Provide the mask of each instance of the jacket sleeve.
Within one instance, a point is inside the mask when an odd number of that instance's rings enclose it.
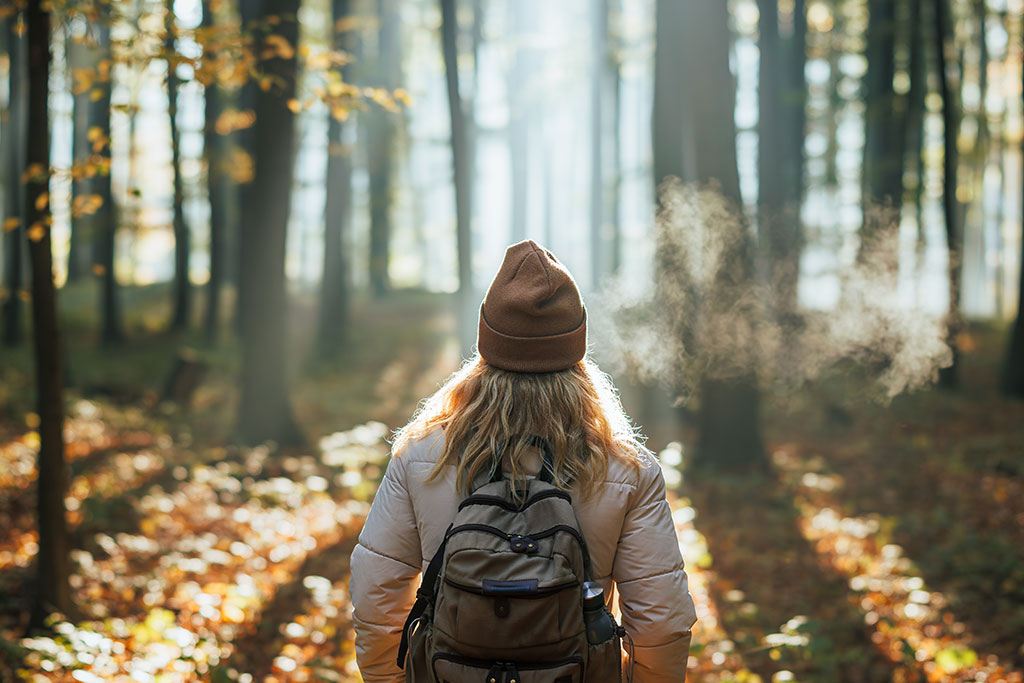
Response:
[[[405,679],[396,661],[403,625],[414,601],[422,562],[416,519],[406,483],[406,457],[392,457],[351,557],[350,585],[357,663],[364,681],[397,683]]]
[[[625,517],[613,565],[613,576],[617,587],[622,623],[635,643],[634,670],[634,683],[682,682],[685,678],[692,624],[696,621],[694,604],[690,594],[669,505],[666,499],[665,484],[660,467],[655,463],[641,471],[638,484]]]

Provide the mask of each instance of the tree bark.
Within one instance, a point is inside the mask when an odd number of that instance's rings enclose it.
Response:
[[[327,196],[325,206],[323,271],[319,304],[318,342],[321,356],[330,356],[343,344],[347,335],[349,316],[349,268],[346,241],[351,228],[351,184],[352,166],[351,153],[346,147],[344,139],[345,125],[329,113],[328,141]],[[350,14],[349,0],[333,0],[334,48],[351,50],[346,34],[337,30],[338,22]],[[344,65],[341,74],[342,80],[348,82],[351,77],[351,65]]]
[[[9,60],[9,85],[7,109],[0,141],[5,180],[3,191],[4,219],[18,219],[16,227],[4,229],[4,249],[3,288],[6,294],[0,307],[0,318],[2,322],[2,335],[0,339],[5,346],[19,346],[24,338],[22,291],[25,285],[23,267],[24,251],[23,238],[25,231],[25,189],[20,177],[25,167],[25,131],[27,124],[28,81],[26,67],[27,58],[25,38],[14,31],[16,16],[10,16],[4,21]]]
[[[511,193],[511,242],[516,243],[525,240],[527,235],[528,183],[530,132],[526,123],[526,113],[529,109],[530,99],[525,92],[532,65],[531,48],[523,45],[523,39],[528,29],[525,20],[528,15],[518,3],[509,3],[507,20],[511,28],[512,38],[515,42],[513,63],[508,71],[507,83],[509,114],[508,141]]]
[[[742,215],[733,118],[735,103],[734,81],[729,69],[730,36],[726,3],[710,3],[699,0],[657,0],[654,133],[666,132],[668,139],[654,138],[656,181],[671,173],[703,184],[714,183],[724,199],[735,207],[737,217]],[[697,459],[710,467],[741,469],[766,467],[759,422],[759,399],[755,370],[731,378],[718,377],[712,368],[701,377]],[[753,262],[746,227],[739,225],[731,245],[725,249],[708,291],[700,293],[699,315],[710,321],[733,314],[740,303],[725,292],[735,292],[740,287],[753,284]],[[678,65],[700,63],[702,69],[682,70]]]
[[[905,97],[897,95],[892,88],[895,73],[896,27],[896,3],[891,0],[870,0],[866,53],[868,65],[864,83],[864,99],[866,103],[862,201],[863,221],[861,229],[858,259],[862,262],[874,261],[882,255],[883,246],[889,235],[885,231],[896,228],[891,223],[898,223],[903,193],[903,167],[906,131]],[[883,206],[890,207],[896,218],[889,220],[878,220],[878,209]],[[890,269],[894,278],[898,264],[892,263]]]
[[[591,120],[590,201],[591,245],[591,288],[597,291],[608,269],[604,209],[605,192],[604,187],[604,113],[606,64],[609,60],[608,47],[608,22],[609,0],[603,0],[592,5],[591,48]]]
[[[370,203],[370,239],[369,274],[371,291],[374,296],[382,296],[390,290],[390,280],[388,272],[391,225],[391,217],[394,133],[395,125],[391,117],[370,113],[368,125],[368,160]],[[394,6],[394,0],[378,0],[378,14],[380,18],[380,28],[378,34],[377,67],[379,85],[388,88],[396,88],[400,77],[400,65],[398,33],[398,20]]]
[[[613,99],[612,122],[612,158],[611,165],[613,170],[612,193],[609,217],[611,228],[610,268],[612,273],[618,273],[622,265],[622,241],[620,211],[620,200],[622,181],[621,144],[620,134],[622,101],[621,96],[621,58],[619,54],[621,47],[621,35],[617,33],[607,66],[612,84]],[[621,0],[611,0],[608,6],[609,25],[620,26],[622,10]]]
[[[240,437],[248,443],[264,442],[297,443],[301,438],[293,413],[286,378],[287,344],[285,253],[295,149],[294,116],[288,106],[296,91],[298,36],[297,14],[300,0],[276,0],[271,11],[269,2],[264,5],[264,19],[276,14],[278,21],[269,25],[271,35],[277,35],[287,46],[287,50],[279,44],[272,48],[265,38],[257,41],[258,69],[276,83],[270,90],[257,89],[254,105],[256,118],[252,133],[254,160],[254,175],[246,202],[242,206],[242,223],[246,232],[241,242],[240,287],[244,293],[241,313],[242,347],[241,393],[238,425]]]
[[[69,580],[70,562],[64,499],[67,487],[67,475],[64,451],[61,358],[55,287],[53,278],[48,190],[50,141],[48,127],[48,109],[50,54],[50,18],[42,0],[30,0],[26,12],[27,23],[29,84],[26,173],[28,177],[26,219],[32,275],[32,312],[40,444],[38,456],[38,553],[36,559],[37,582],[32,611],[32,625],[41,626],[47,614],[57,611],[67,614],[73,609]]]
[[[456,39],[458,30],[454,0],[440,0],[442,16],[442,46],[451,123],[451,139],[456,207],[456,236],[459,284],[457,298],[460,344],[463,355],[468,356],[476,335],[471,314],[472,284],[471,251],[472,180],[468,117],[459,86]]]
[[[1005,370],[1002,383],[1002,387],[1005,394],[1024,399],[1024,221],[1022,221],[1021,250],[1017,314],[1011,335]],[[1022,68],[1022,86],[1024,86],[1024,68]],[[1022,185],[1022,196],[1024,196],[1024,185]],[[1024,154],[1024,141],[1021,147]]]
[[[952,352],[952,364],[939,370],[939,384],[945,388],[955,388],[958,383],[958,359],[957,336],[960,330],[959,320],[962,262],[962,233],[959,204],[956,196],[957,180],[957,135],[959,127],[959,104],[950,83],[945,47],[947,38],[951,32],[952,25],[946,0],[935,0],[934,16],[938,74],[943,110],[944,149],[943,162],[943,199],[948,255],[948,280],[949,302],[947,317],[947,342]]]
[[[176,72],[177,56],[175,43],[176,26],[173,0],[167,0],[166,8],[165,39],[164,47],[167,60],[168,115],[170,127],[173,185],[173,229],[175,240],[174,306],[170,327],[174,330],[182,330],[188,327],[191,315],[191,287],[189,274],[190,256],[190,233],[184,218],[183,207],[184,200],[181,173],[180,133],[177,121],[178,80]]]
[[[67,261],[67,284],[80,282],[91,274],[88,246],[91,242],[93,215],[85,214],[76,216],[72,213],[70,224],[69,247]],[[92,86],[82,92],[73,95],[72,140],[72,157],[75,165],[86,164],[93,155],[89,132],[93,122],[95,108],[91,98]],[[101,46],[92,47],[84,41],[75,40],[70,29],[66,31],[66,58],[68,79],[75,87],[74,73],[76,69],[89,69],[98,75]],[[83,175],[74,179],[72,183],[72,205],[75,198],[91,195],[92,183],[89,177]]]
[[[220,327],[222,291],[225,283],[226,255],[225,240],[228,222],[228,204],[232,199],[230,179],[224,168],[226,141],[216,130],[216,123],[224,109],[224,94],[214,76],[204,90],[204,148],[207,170],[207,191],[210,210],[209,231],[209,277],[206,289],[206,305],[203,324],[207,343],[214,343],[218,336]],[[204,0],[202,7],[203,14],[202,27],[212,33],[216,23],[211,0]]]
[[[99,307],[101,320],[101,344],[107,346],[118,344],[124,338],[119,288],[115,272],[116,240],[118,225],[118,215],[113,196],[110,172],[110,149],[109,145],[102,151],[103,163],[93,182],[93,191],[99,196],[100,204],[90,223],[95,241],[94,262],[101,278]],[[112,82],[112,77],[95,84],[100,92],[95,104],[93,125],[98,128],[101,136],[109,141],[111,132],[110,122]],[[101,60],[111,58],[109,11],[101,7],[99,18],[92,26],[101,50]]]

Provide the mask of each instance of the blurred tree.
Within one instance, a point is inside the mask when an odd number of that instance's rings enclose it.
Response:
[[[342,118],[347,112],[329,112],[327,176],[326,180],[327,194],[324,216],[324,241],[323,272],[319,302],[318,344],[321,356],[327,356],[335,352],[344,341],[347,334],[349,315],[349,259],[346,244],[351,227],[352,173],[352,153],[344,138],[346,125],[351,126],[354,122],[344,124]],[[332,0],[333,48],[353,54],[352,27],[344,23],[351,20],[349,0]],[[342,82],[350,82],[352,70],[348,62],[342,69],[340,75]]]
[[[923,220],[923,206],[925,165],[924,160],[924,125],[925,103],[928,87],[928,70],[926,50],[926,31],[927,23],[924,15],[926,0],[910,0],[910,10],[908,27],[909,35],[909,72],[910,82],[907,97],[907,128],[906,145],[910,153],[907,159],[913,172],[910,178],[917,232],[917,263],[922,265],[925,243],[925,234]]]
[[[97,3],[95,20],[90,23],[90,30],[94,35],[100,55],[97,77],[90,91],[90,98],[94,104],[90,133],[94,138],[89,162],[96,170],[91,189],[98,202],[97,210],[91,216],[89,233],[94,241],[94,270],[101,279],[99,306],[102,345],[111,345],[119,342],[124,338],[119,287],[115,272],[116,238],[119,220],[118,212],[113,197],[110,170],[110,150],[111,128],[110,121],[112,84],[110,26],[111,21],[110,6],[105,3]]]
[[[704,185],[709,183],[734,210],[738,221],[742,218],[733,115],[735,103],[734,80],[729,69],[730,36],[727,3],[710,3],[703,0],[658,0],[656,11],[655,94],[653,122],[655,183],[671,175]],[[697,327],[710,327],[736,315],[742,304],[738,298],[753,285],[753,260],[746,226],[710,225],[705,231],[722,231],[721,254],[715,272],[703,283],[694,282],[680,267],[671,243],[660,241],[658,294],[668,306],[685,300],[694,310],[671,312],[671,321],[686,353],[697,360],[715,350],[696,348]],[[766,463],[759,422],[759,399],[755,369],[726,378],[716,373],[718,369],[701,367],[698,452],[697,457],[710,466],[726,468],[762,467]],[[701,69],[680,69],[680,64],[702,64]],[[752,338],[739,343],[748,346],[757,342]],[[700,253],[690,255],[697,260],[705,257]]]
[[[207,341],[211,343],[215,341],[219,332],[222,292],[226,277],[226,237],[234,226],[230,219],[233,214],[231,205],[237,198],[227,167],[230,149],[230,137],[217,133],[217,123],[226,108],[226,94],[220,85],[213,61],[217,57],[208,46],[213,42],[217,27],[215,8],[217,0],[202,0],[202,27],[206,40],[204,48],[204,59],[211,71],[204,89],[204,154],[206,161],[206,178],[208,199],[210,207],[209,232],[209,277],[206,290],[206,305],[204,315],[204,330]]]
[[[247,293],[241,284],[243,266],[241,262],[243,234],[245,227],[243,220],[244,208],[252,203],[253,182],[251,178],[244,178],[237,186],[236,201],[240,208],[237,235],[239,246],[234,251],[238,258],[236,262],[237,282],[235,307],[237,332],[241,333],[243,312],[247,305],[245,299]],[[252,44],[255,27],[262,18],[262,0],[237,0],[239,26],[243,39],[247,41],[250,56],[256,53]],[[253,112],[259,90],[258,80],[252,77],[244,79],[238,94],[238,108],[243,112]],[[255,126],[249,126],[238,131],[234,138],[241,154],[251,167],[255,158]]]
[[[608,75],[608,64],[612,62],[609,49],[608,28],[610,5],[609,0],[602,0],[591,5],[591,107],[590,211],[591,287],[596,291],[609,269],[604,205],[606,200],[605,185],[605,166],[603,148],[606,131],[604,121],[606,82]]]
[[[0,161],[3,165],[3,204],[4,232],[3,295],[0,313],[2,320],[2,343],[7,346],[19,345],[24,338],[22,300],[21,296],[24,286],[23,262],[24,250],[22,241],[24,233],[25,189],[19,178],[25,166],[25,129],[27,125],[27,96],[28,92],[26,42],[18,26],[23,17],[17,13],[4,18],[4,35],[8,57],[8,95],[0,132]]]
[[[442,16],[441,33],[451,125],[451,138],[456,206],[456,233],[459,285],[457,297],[459,334],[461,350],[464,356],[468,356],[475,338],[473,303],[471,251],[472,181],[473,173],[468,119],[472,110],[472,102],[466,103],[460,91],[459,82],[457,44],[458,27],[454,0],[440,0]]]
[[[240,314],[242,349],[241,387],[238,427],[241,438],[250,443],[272,440],[281,443],[301,442],[301,435],[295,421],[286,380],[286,285],[284,263],[295,148],[294,116],[291,107],[296,93],[299,0],[263,0],[257,6],[261,10],[254,45],[257,81],[265,86],[257,89],[254,102],[255,122],[251,136],[254,165],[254,175],[242,206],[241,223],[245,232],[241,239],[240,284],[243,302]]]
[[[869,15],[866,36],[867,72],[862,86],[865,105],[865,139],[863,151],[862,205],[863,219],[860,234],[859,260],[865,262],[874,261],[883,256],[883,247],[891,233],[897,226],[903,199],[903,169],[906,132],[906,96],[897,94],[894,89],[897,16],[897,3],[892,0],[868,0]],[[894,219],[878,220],[880,206],[892,207]],[[894,278],[897,264],[893,263],[890,269]]]
[[[49,12],[44,8],[45,0],[29,0],[26,10],[29,90],[28,94],[27,153],[25,174],[27,203],[25,216],[32,274],[32,313],[39,424],[39,449],[37,459],[38,531],[37,580],[32,609],[32,625],[42,626],[46,615],[56,610],[68,615],[73,609],[69,580],[70,570],[69,542],[65,514],[67,475],[64,448],[61,358],[55,286],[53,275],[51,233],[52,216],[49,207],[50,148],[48,105],[51,33]]]
[[[73,164],[80,168],[88,164],[93,154],[93,141],[89,139],[94,120],[98,118],[93,93],[93,81],[100,76],[100,63],[103,58],[104,48],[99,42],[99,32],[90,30],[80,31],[74,22],[68,22],[66,33],[66,65],[73,98],[72,139]],[[67,283],[76,283],[91,275],[91,260],[88,248],[93,241],[90,232],[94,218],[93,213],[73,212],[71,217],[67,266]],[[92,193],[92,177],[83,171],[73,175],[72,190],[72,205],[77,197],[84,202]],[[85,17],[80,17],[79,22],[86,24]],[[107,62],[107,74],[109,77],[109,62]]]
[[[164,52],[167,63],[167,73],[168,115],[170,127],[172,174],[173,178],[173,230],[175,238],[174,279],[174,304],[170,328],[176,330],[188,328],[191,314],[191,288],[189,272],[191,242],[189,229],[184,217],[183,207],[184,199],[181,172],[180,133],[177,121],[178,105],[178,86],[177,65],[180,58],[176,50],[176,41],[177,31],[173,0],[166,1]]]
[[[777,315],[784,333],[793,331],[798,308],[797,293],[802,235],[800,208],[803,192],[803,159],[806,89],[804,70],[806,59],[806,9],[803,0],[792,3],[792,15],[785,21],[787,36],[780,36],[780,20],[777,0],[759,0],[759,59],[758,212],[759,235],[767,265]]]
[[[530,145],[530,133],[526,118],[530,108],[529,90],[527,85],[530,74],[534,73],[534,51],[526,39],[529,28],[527,23],[531,15],[520,3],[507,3],[507,22],[513,43],[511,64],[507,71],[507,99],[509,106],[508,142],[511,188],[511,241],[515,243],[526,239],[526,232],[528,192],[528,156]]]
[[[371,291],[374,296],[381,296],[390,289],[390,281],[388,272],[393,186],[395,122],[391,117],[370,114],[367,123],[368,166],[370,198],[370,230],[369,275]],[[378,0],[379,25],[376,58],[376,79],[379,86],[390,89],[398,87],[401,76],[401,54],[399,36],[400,25],[395,0]]]
[[[608,25],[616,28],[608,53],[606,66],[611,84],[613,105],[611,126],[612,134],[612,154],[611,165],[613,177],[609,206],[610,242],[609,268],[612,273],[616,273],[620,270],[622,256],[621,243],[620,199],[622,179],[620,126],[621,120],[621,64],[622,38],[621,34],[622,16],[621,0],[602,0],[607,3]]]
[[[1011,335],[1002,385],[1003,391],[1008,395],[1024,399],[1024,220],[1022,220],[1020,269],[1017,314]],[[1024,96],[1024,65],[1022,65],[1022,96]],[[1024,154],[1024,140],[1020,146]],[[1024,196],[1024,185],[1022,185],[1022,196]]]
[[[940,369],[939,382],[942,387],[953,388],[958,384],[958,357],[957,338],[960,331],[960,303],[962,260],[962,233],[960,205],[957,196],[957,169],[958,163],[957,140],[959,128],[960,110],[955,91],[950,82],[946,49],[948,40],[952,42],[953,25],[947,0],[934,0],[934,32],[938,73],[943,115],[943,202],[948,253],[948,270],[949,298],[947,318],[947,342],[952,352],[952,364]]]

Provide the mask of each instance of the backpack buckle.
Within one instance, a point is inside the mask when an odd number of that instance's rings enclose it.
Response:
[[[538,545],[536,541],[528,536],[526,537],[519,535],[513,535],[509,538],[511,549],[515,552],[520,553],[533,554],[538,551]]]

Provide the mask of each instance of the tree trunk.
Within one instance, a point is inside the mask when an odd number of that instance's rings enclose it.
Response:
[[[40,444],[38,455],[38,553],[36,558],[37,582],[32,611],[32,624],[41,626],[47,614],[58,611],[68,614],[73,608],[69,581],[70,561],[64,499],[67,487],[67,475],[64,451],[61,358],[55,287],[53,279],[49,204],[47,199],[49,175],[48,82],[50,63],[50,18],[42,0],[29,0],[27,11],[29,89],[27,137],[27,156],[26,219],[32,275],[32,312]]]
[[[204,313],[204,329],[207,342],[214,343],[219,333],[222,291],[225,282],[226,256],[225,240],[228,223],[228,203],[232,201],[231,180],[225,168],[226,139],[216,132],[216,123],[224,109],[225,96],[214,75],[204,89],[205,110],[204,117],[204,148],[207,170],[207,192],[210,209],[209,230],[209,277],[206,289],[206,307]],[[203,12],[202,25],[211,35],[216,23],[213,9],[215,4],[210,0],[204,0],[202,8]]]
[[[72,212],[70,223],[69,247],[67,261],[67,284],[80,282],[91,274],[88,246],[91,242],[91,230],[94,216],[90,214],[76,215]],[[93,90],[91,86],[81,92],[73,93],[72,142],[72,156],[74,165],[87,164],[93,155],[89,132],[93,124],[94,104],[90,96]],[[66,33],[66,58],[68,79],[74,89],[75,85],[75,69],[87,69],[98,75],[100,55],[99,44],[94,48],[83,40],[75,40],[70,29]],[[72,206],[75,199],[91,194],[93,182],[84,174],[72,179]]]
[[[458,30],[454,0],[440,0],[442,16],[442,46],[451,123],[451,137],[456,207],[456,237],[459,281],[458,298],[460,344],[463,356],[468,356],[475,338],[471,302],[473,296],[471,258],[472,174],[466,106],[460,93],[456,40]]]
[[[528,28],[524,22],[528,15],[518,3],[509,3],[507,20],[511,28],[512,38],[515,42],[513,62],[509,70],[507,83],[509,114],[508,141],[511,193],[511,242],[517,243],[527,238],[528,181],[530,137],[525,115],[529,111],[530,99],[526,90],[532,63],[530,47],[524,45],[523,40]]]
[[[1002,389],[1006,395],[1024,399],[1024,222],[1022,220],[1021,251],[1017,313],[1011,336],[1004,375],[1002,381]],[[1022,69],[1022,85],[1024,85],[1024,69]],[[1024,153],[1024,142],[1022,142],[1022,153]],[[1022,185],[1022,196],[1024,196],[1024,185]]]
[[[590,202],[591,244],[591,288],[596,291],[608,270],[604,214],[604,157],[603,153],[604,133],[604,81],[607,74],[606,64],[609,60],[608,47],[608,22],[609,0],[602,0],[592,6],[591,45],[591,119]]]
[[[254,202],[253,191],[254,182],[250,179],[239,183],[236,187],[235,203],[239,207],[237,232],[238,247],[234,252],[236,259],[234,267],[237,276],[234,325],[240,335],[243,328],[242,319],[244,310],[248,305],[245,299],[247,293],[241,283],[243,266],[242,260],[243,224],[244,207]],[[238,14],[241,33],[247,38],[252,50],[256,52],[256,24],[261,21],[263,0],[238,0]],[[238,95],[238,108],[242,111],[254,111],[259,88],[255,79],[250,77],[244,81]],[[235,143],[254,163],[256,154],[255,126],[251,126],[235,133]]]
[[[904,147],[906,134],[905,97],[897,95],[892,88],[895,71],[896,29],[896,3],[891,0],[870,0],[866,54],[868,65],[863,88],[866,105],[862,203],[863,217],[858,258],[862,262],[871,262],[881,257],[890,258],[894,255],[885,249],[889,231],[898,220],[902,204]],[[879,219],[878,210],[883,206],[891,208],[895,217]],[[894,278],[898,264],[891,262],[889,270]]]
[[[622,243],[620,212],[620,200],[622,181],[621,146],[620,134],[621,118],[621,59],[619,53],[621,46],[621,36],[617,34],[607,65],[612,85],[613,99],[612,122],[612,154],[613,184],[609,218],[611,227],[610,269],[612,273],[618,273],[622,265]],[[621,17],[622,11],[621,0],[611,0],[608,6],[609,19],[608,24],[614,26],[621,26]]]
[[[285,364],[288,356],[285,333],[287,328],[286,309],[285,248],[291,196],[291,173],[294,166],[294,116],[287,105],[296,93],[297,64],[295,56],[299,35],[297,18],[300,0],[277,0],[270,11],[268,2],[263,14],[265,19],[277,14],[269,35],[278,37],[277,49],[267,50],[267,39],[257,40],[258,67],[262,74],[271,76],[278,85],[266,91],[258,89],[255,95],[255,122],[252,132],[254,159],[254,175],[246,202],[242,206],[242,224],[247,232],[241,242],[240,288],[244,292],[241,313],[242,362],[239,431],[242,440],[251,443],[269,441],[292,443],[302,441],[293,414],[287,386]],[[291,50],[280,48],[281,39]]]
[[[369,274],[371,291],[374,296],[383,296],[390,288],[390,280],[388,272],[391,225],[391,212],[393,172],[393,153],[395,125],[391,117],[380,116],[378,112],[369,113],[368,132],[368,163],[370,199],[370,237]],[[377,67],[379,85],[388,88],[397,88],[400,75],[400,65],[398,33],[399,25],[394,5],[395,0],[378,0],[378,15],[380,19],[380,28],[378,34]]]
[[[2,322],[2,343],[6,346],[20,345],[24,337],[23,311],[21,293],[25,285],[23,269],[24,248],[22,238],[25,232],[25,189],[20,177],[25,167],[25,131],[27,124],[28,81],[26,67],[26,40],[13,30],[17,18],[15,14],[4,21],[9,60],[9,87],[6,117],[0,139],[5,180],[3,191],[5,220],[18,219],[16,226],[4,228],[3,271],[3,289],[7,291],[0,307]]]
[[[726,3],[708,3],[701,0],[658,0],[655,66],[655,134],[664,131],[669,139],[654,139],[656,180],[672,172],[687,180],[689,169],[694,180],[702,184],[712,183],[725,200],[736,209],[737,221],[742,214],[735,146],[735,129],[732,115],[735,105],[734,81],[729,70],[730,36]],[[765,455],[760,436],[758,393],[754,368],[743,374],[724,378],[706,370],[700,382],[698,460],[712,467],[740,469],[765,467]],[[745,226],[739,224],[715,274],[700,297],[699,314],[704,320],[699,324],[706,325],[734,313],[740,306],[734,295],[727,294],[752,285],[753,269],[751,250]],[[702,69],[680,70],[679,64],[701,63]],[[683,125],[693,126],[690,131],[683,131]],[[696,350],[707,354],[711,349]]]
[[[184,218],[183,207],[184,200],[181,174],[180,141],[180,134],[177,122],[178,80],[176,72],[177,56],[175,44],[176,26],[173,0],[167,0],[165,22],[165,42],[164,46],[167,62],[168,115],[170,127],[173,183],[173,228],[175,243],[174,308],[170,327],[174,330],[182,330],[188,327],[191,314],[191,286],[189,276],[190,248],[190,234]]]
[[[99,196],[100,206],[91,219],[93,237],[95,241],[94,262],[101,277],[100,298],[99,304],[101,320],[101,344],[110,346],[124,339],[119,289],[115,273],[116,237],[118,226],[118,215],[113,196],[109,161],[111,153],[109,143],[102,152],[105,162],[93,181],[93,190]],[[109,141],[111,133],[110,123],[112,78],[94,84],[100,90],[95,103],[93,126],[98,128],[101,137]],[[101,8],[99,19],[91,24],[91,28],[96,34],[102,60],[111,58],[109,11]],[[134,117],[132,126],[134,131]]]
[[[946,39],[951,33],[952,25],[946,0],[935,0],[935,35],[940,92],[943,105],[944,143],[943,170],[943,197],[948,255],[948,274],[949,306],[947,316],[947,342],[952,352],[952,364],[940,370],[938,383],[945,388],[955,388],[958,383],[957,371],[958,363],[957,335],[960,329],[960,297],[962,229],[960,223],[960,210],[956,195],[957,181],[957,135],[959,127],[959,106],[947,72]]]
[[[334,353],[344,342],[347,334],[349,315],[349,284],[346,242],[351,226],[351,185],[352,165],[351,154],[344,142],[344,124],[329,113],[327,178],[327,195],[324,218],[324,243],[323,270],[320,298],[318,341],[321,356],[325,357]],[[333,21],[335,26],[350,13],[349,0],[333,0]],[[350,49],[346,35],[335,28],[334,49]],[[352,69],[347,65],[342,68],[342,81],[349,82]]]
[[[907,96],[907,126],[906,145],[910,153],[909,157],[914,169],[914,183],[912,190],[917,235],[916,258],[916,280],[920,281],[926,242],[923,221],[924,176],[925,172],[924,155],[924,119],[928,72],[925,48],[926,42],[925,37],[926,23],[924,13],[926,0],[910,0],[910,42],[909,47],[910,59],[909,64],[910,86]]]

